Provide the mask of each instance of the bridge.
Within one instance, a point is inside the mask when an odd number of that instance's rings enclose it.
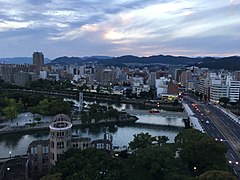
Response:
[[[159,111],[159,113],[150,113],[150,111],[148,110],[139,110],[135,109],[131,110],[127,109],[123,111],[127,112],[128,114],[135,115],[153,115],[166,117],[173,118],[177,118],[188,119],[188,117],[187,113],[183,112],[179,112],[167,111]]]
[[[188,119],[188,115],[184,112],[177,112],[163,111],[159,111],[159,113],[150,113],[150,111],[148,110],[139,110],[133,109],[135,110],[124,110],[128,113],[135,116],[147,115],[150,117],[147,117],[143,116],[138,118],[140,119],[136,121],[136,124],[140,125],[140,124],[144,125],[155,126],[161,126],[177,128],[184,128],[185,126],[184,119]]]

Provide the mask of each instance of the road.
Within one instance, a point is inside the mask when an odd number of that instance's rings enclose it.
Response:
[[[200,102],[191,97],[187,96],[183,99],[189,106],[195,115],[194,116],[198,118],[203,128],[206,132],[208,134],[214,138],[218,141],[221,141],[227,146],[228,150],[226,154],[226,156],[232,168],[234,173],[240,178],[240,152],[240,125],[236,122],[230,117],[226,114],[224,113],[214,105],[202,102]]]

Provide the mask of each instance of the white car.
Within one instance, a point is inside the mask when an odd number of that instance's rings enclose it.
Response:
[[[207,124],[209,124],[209,121],[206,121]]]

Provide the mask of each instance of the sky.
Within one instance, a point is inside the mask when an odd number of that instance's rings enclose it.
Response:
[[[60,56],[90,56],[95,55],[118,56],[127,55],[146,56],[163,54],[166,55],[179,55],[195,57],[198,56],[225,56],[240,55],[240,0],[0,0],[0,57],[9,57],[32,56],[33,52],[38,51],[42,52],[47,57],[53,59]]]

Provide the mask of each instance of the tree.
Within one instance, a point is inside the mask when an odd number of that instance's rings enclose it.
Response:
[[[118,159],[114,158],[109,154],[103,151],[92,148],[89,148],[84,150],[76,149],[71,149],[66,152],[65,153],[57,162],[55,166],[52,170],[50,175],[47,178],[53,174],[60,173],[62,173],[62,179],[84,179],[89,180],[94,179],[98,180],[105,179],[116,179],[116,180],[120,179],[124,179],[125,174],[124,170],[124,166],[122,162]]]
[[[180,149],[181,147],[180,155],[181,159],[188,164],[189,169],[192,173],[194,175],[198,175],[208,170],[228,170],[228,166],[227,161],[225,155],[227,149],[223,143],[219,142],[217,142],[212,138],[206,134],[202,133],[201,132],[194,129],[188,129],[181,132],[176,136],[175,141]]]
[[[219,99],[219,102],[222,102],[225,107],[228,103],[229,103],[230,99],[226,97],[223,97]]]
[[[134,137],[133,142],[132,140],[129,144],[129,147],[132,149],[144,148],[149,147],[153,144],[151,143],[156,139],[153,137],[148,133],[141,133],[139,134],[134,134]]]
[[[214,170],[216,171],[207,171],[202,174],[195,179],[200,180],[237,180],[237,177],[233,176],[230,172],[224,171],[220,171]]]
[[[144,167],[145,168],[157,179],[163,179],[167,177],[169,172],[170,173],[173,169],[172,170],[172,166],[175,166],[176,161],[174,157],[174,152],[169,149],[170,148],[164,147],[152,146],[154,147],[151,147],[141,148],[134,152],[132,159],[134,162],[136,166]]]
[[[178,99],[174,99],[173,104],[173,106],[177,106],[179,104]]]
[[[4,108],[3,109],[3,113],[6,117],[6,118],[11,120],[17,117],[18,114],[17,109],[15,106],[8,106]]]
[[[43,177],[39,180],[62,180],[62,173],[55,173],[57,174],[53,174],[46,176]]]
[[[64,101],[61,99],[54,99],[56,100],[52,100],[49,104],[49,115],[54,115],[63,113],[69,115],[70,115],[71,109],[71,104],[68,102]]]
[[[155,139],[156,143],[157,142],[159,146],[163,146],[161,145],[164,144],[170,139],[166,136],[159,136],[155,137]]]
[[[140,97],[144,99],[153,99],[154,93],[153,95],[153,90],[149,90],[148,92],[144,91],[140,92]]]
[[[49,104],[50,106],[48,99],[43,99],[45,100],[40,101],[38,107],[37,105],[37,110],[39,113],[40,114],[44,116],[49,115]]]

